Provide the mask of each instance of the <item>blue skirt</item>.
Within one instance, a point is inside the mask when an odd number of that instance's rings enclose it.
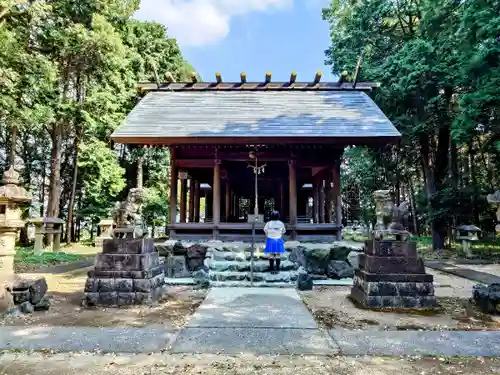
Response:
[[[283,239],[282,238],[278,239],[275,239],[267,238],[265,248],[263,253],[280,254],[285,252],[284,243]]]

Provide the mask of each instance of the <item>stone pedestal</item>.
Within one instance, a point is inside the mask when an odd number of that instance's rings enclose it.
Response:
[[[162,297],[164,286],[164,264],[160,262],[159,256],[155,249],[153,239],[121,239],[115,238],[103,240],[103,252],[97,255],[95,269],[89,272],[85,288],[85,303],[90,306],[121,306],[137,304],[150,304]]]
[[[430,309],[436,305],[436,299],[434,295],[433,276],[425,273],[423,260],[417,257],[416,242],[400,241],[389,239],[376,239],[366,241],[364,253],[359,256],[359,269],[356,269],[351,292],[351,298],[362,307],[371,308],[416,309]]]

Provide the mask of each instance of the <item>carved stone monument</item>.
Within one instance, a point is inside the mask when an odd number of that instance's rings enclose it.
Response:
[[[97,255],[94,271],[89,271],[85,289],[85,296],[84,303],[88,306],[122,306],[136,304],[150,304],[162,297],[164,289],[164,264],[160,262],[159,254],[155,249],[153,239],[141,239],[115,238],[103,240],[103,252]]]
[[[351,299],[361,306],[368,308],[417,309],[427,309],[436,306],[436,299],[434,295],[433,276],[426,274],[423,260],[417,257],[416,242],[408,241],[409,233],[405,231],[403,223],[407,210],[407,205],[403,204],[398,207],[389,202],[384,190],[384,194],[375,194],[377,210],[377,226],[374,238],[366,241],[364,253],[359,256],[359,269],[355,269]]]
[[[112,216],[116,227],[113,232],[115,238],[141,238],[147,234],[147,230],[142,219],[142,205],[145,199],[145,190],[141,188],[131,188],[125,201],[116,203],[112,212]]]

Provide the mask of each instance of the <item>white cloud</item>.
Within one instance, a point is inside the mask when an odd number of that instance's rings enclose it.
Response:
[[[170,35],[176,38],[182,46],[199,46],[212,44],[226,37],[230,30],[230,21],[232,17],[254,12],[262,12],[275,9],[287,9],[293,5],[293,0],[142,0],[140,9],[136,14],[136,18],[143,20],[157,21],[167,26]]]

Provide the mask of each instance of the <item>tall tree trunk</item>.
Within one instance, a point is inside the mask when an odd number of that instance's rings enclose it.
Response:
[[[51,164],[50,170],[49,195],[47,211],[47,217],[55,218],[59,216],[59,208],[61,188],[61,163],[62,141],[62,123],[55,123],[52,127],[51,137],[52,139]],[[47,235],[47,244],[51,245],[53,236],[52,235]]]
[[[83,135],[83,129],[81,124],[77,123],[76,125],[74,142],[73,145],[73,170],[72,185],[68,207],[68,214],[66,228],[66,241],[68,245],[70,244],[73,239],[74,229],[74,222],[73,218],[74,214],[74,207],[76,191],[78,179],[78,166],[79,144],[81,139]],[[77,90],[76,94],[78,98],[76,98],[80,106],[83,105],[85,98],[85,87],[82,81],[80,76],[78,76],[76,85]]]
[[[78,153],[80,133],[79,135],[78,133],[74,140],[73,166],[72,188],[68,206],[68,214],[66,228],[66,241],[68,245],[71,244],[72,236],[71,234],[74,232],[74,223],[73,219],[74,213],[74,205],[77,185],[78,177]],[[76,131],[79,133],[79,130]]]
[[[434,174],[431,166],[430,155],[429,139],[427,134],[423,134],[420,138],[421,153],[423,169],[426,182],[426,189],[428,204],[432,216],[436,210],[435,204],[436,192],[436,184]],[[445,239],[444,227],[439,219],[435,217],[432,217],[431,222],[431,227],[433,247],[434,250],[443,249],[444,247],[444,237]]]
[[[143,167],[145,158],[144,151],[146,150],[141,150],[141,155],[138,157],[137,162],[137,174],[136,178],[137,182],[137,188],[143,188]]]
[[[17,127],[16,125],[12,125],[10,141],[10,145],[8,161],[9,167],[11,166],[14,167],[15,165],[15,161],[17,141]]]

